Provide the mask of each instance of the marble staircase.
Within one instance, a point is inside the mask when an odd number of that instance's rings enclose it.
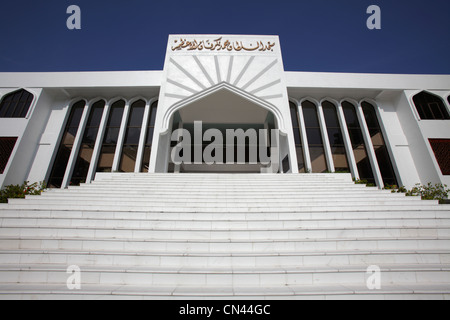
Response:
[[[98,174],[93,183],[61,190],[48,190],[40,196],[29,196],[25,199],[11,199],[8,204],[0,205],[0,299],[34,298],[117,299],[349,299],[369,298],[378,299],[443,299],[450,298],[450,205],[444,205],[353,183],[349,174],[262,175],[254,174],[122,174]],[[67,271],[69,266],[79,266],[81,289],[69,289],[66,282],[73,275]],[[376,277],[381,280],[379,288],[372,288],[366,284]],[[367,271],[370,266],[377,266],[381,272],[374,274]]]

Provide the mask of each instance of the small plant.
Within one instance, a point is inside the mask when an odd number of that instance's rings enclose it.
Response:
[[[368,182],[368,180],[362,179],[353,179],[354,183],[357,184],[364,184],[368,187],[373,187],[376,185],[373,183]]]
[[[407,188],[403,186],[399,188],[396,190],[391,191],[394,193],[394,192],[401,193],[406,193],[409,191],[406,189]]]
[[[385,184],[384,189],[387,190],[394,190],[394,193],[398,188],[398,186],[397,185],[393,185]]]
[[[441,202],[448,197],[448,193],[450,192],[450,189],[446,189],[448,185],[439,184],[435,184],[434,186],[430,183],[428,183],[428,184],[424,186],[419,184],[415,184],[417,185],[405,194],[407,195],[414,196],[420,196],[424,200],[438,200]]]
[[[403,193],[407,196],[421,196],[421,200],[439,200],[440,203],[444,203],[444,200],[448,198],[448,195],[450,191],[445,184],[437,184],[433,185],[430,181],[427,185],[416,184],[411,190],[407,190],[406,188],[402,186],[398,190],[394,190],[391,192]]]
[[[8,199],[19,198],[25,198],[26,195],[40,195],[46,188],[46,183],[44,182],[29,184],[26,180],[22,185],[9,185],[5,187],[0,192],[0,203],[7,203]]]

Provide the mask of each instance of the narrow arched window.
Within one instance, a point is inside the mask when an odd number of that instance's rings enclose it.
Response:
[[[312,168],[312,172],[317,173],[322,173],[328,171],[327,165],[324,146],[317,110],[317,106],[313,102],[307,101],[302,102],[302,107],[305,125],[306,132],[307,136]]]
[[[362,102],[361,104],[364,115],[368,128],[373,147],[375,152],[378,164],[382,177],[384,183],[390,185],[398,185],[397,181],[393,167],[387,148],[385,141],[378,119],[375,109],[373,105],[367,102]]]
[[[413,101],[419,115],[422,120],[446,120],[450,119],[450,116],[447,108],[444,102],[440,97],[425,91],[423,91],[413,97]]]
[[[364,139],[362,130],[358,119],[355,107],[353,104],[345,100],[342,104],[343,109],[348,131],[350,138],[355,159],[359,175],[361,180],[366,180],[370,183],[375,183],[374,175],[372,169],[369,158],[366,145]]]
[[[303,147],[301,138],[300,134],[301,130],[300,125],[297,105],[292,102],[290,102],[290,110],[293,129],[294,138],[297,158],[298,165],[298,169],[300,173],[304,173],[306,172],[304,156],[303,151]]]
[[[143,100],[138,100],[131,105],[130,115],[128,119],[124,142],[120,161],[119,170],[121,172],[134,172],[139,144],[140,137],[141,133],[142,125],[146,102]]]
[[[70,114],[63,133],[62,139],[59,146],[50,176],[48,182],[48,186],[51,187],[60,188],[62,184],[65,173],[73,147],[82,116],[86,103],[83,99],[74,104],[71,108]]]
[[[13,92],[8,94],[4,96],[0,104],[0,118],[25,118],[29,111],[32,102],[34,97],[31,93],[23,89]]]
[[[340,125],[336,108],[334,104],[328,101],[324,101],[322,105],[328,136],[334,164],[336,171],[341,172],[350,172],[350,170],[345,147],[344,139]]]
[[[77,158],[73,172],[70,182],[71,185],[78,185],[85,182],[89,169],[91,163],[95,145],[105,105],[105,100],[99,100],[92,105],[87,123],[86,124]]]
[[[113,163],[117,146],[120,129],[125,106],[125,100],[118,100],[112,104],[103,140],[99,158],[97,166],[96,172],[112,172]]]
[[[150,112],[148,126],[147,131],[144,148],[144,156],[142,162],[142,169],[140,169],[144,172],[148,172],[150,160],[151,151],[154,132],[158,103],[158,101],[154,101],[150,107]]]

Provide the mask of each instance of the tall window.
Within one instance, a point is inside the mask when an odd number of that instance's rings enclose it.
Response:
[[[298,111],[297,105],[291,102],[290,103],[290,110],[293,129],[295,145],[298,165],[298,169],[300,173],[306,173],[305,164],[303,150],[302,141],[301,141],[299,120]]]
[[[337,171],[350,172],[343,136],[338,117],[336,108],[334,104],[328,101],[323,101],[322,106],[329,140],[334,163],[335,169]]]
[[[359,175],[361,180],[366,180],[370,183],[375,183],[374,175],[371,166],[366,147],[364,140],[363,135],[356,111],[355,106],[349,102],[345,101],[342,104],[345,117],[355,159],[358,170]]]
[[[446,120],[450,119],[450,116],[447,108],[443,100],[439,97],[435,95],[429,93],[425,91],[413,96],[413,101],[418,112],[422,120]]]
[[[139,144],[139,142],[142,126],[142,121],[145,109],[146,104],[144,100],[138,100],[132,104],[128,121],[127,126],[122,152],[119,168],[119,172],[134,172],[136,161]]]
[[[92,105],[90,113],[83,136],[80,149],[77,158],[73,172],[70,184],[73,185],[78,185],[85,182],[91,161],[92,156],[94,149],[97,136],[105,105],[105,100],[100,100]]]
[[[50,176],[48,183],[48,186],[51,187],[60,188],[61,187],[64,176],[69,159],[80,122],[84,109],[86,101],[82,100],[77,102],[72,106],[69,118],[66,124],[63,135],[54,163]]]
[[[397,181],[390,157],[387,148],[380,125],[377,116],[375,109],[373,105],[367,102],[362,102],[362,107],[365,118],[367,124],[379,167],[384,183],[390,185],[398,185]]]
[[[0,118],[25,118],[28,113],[30,107],[34,97],[31,93],[23,89],[16,91],[6,95],[2,100],[0,104]]]
[[[125,104],[125,100],[119,100],[112,104],[107,124],[99,158],[96,172],[111,172],[118,140],[119,133],[124,110]]]
[[[17,139],[17,137],[0,137],[0,174],[3,174],[5,170],[11,155],[14,149]]]
[[[302,104],[304,119],[310,154],[312,168],[312,172],[319,173],[325,172],[328,170],[326,160],[324,146],[317,112],[317,108],[315,104],[309,101],[303,101]]]
[[[147,134],[144,147],[144,154],[142,162],[142,169],[140,169],[144,172],[148,172],[150,159],[151,150],[154,131],[158,102],[159,101],[155,101],[151,106],[150,109],[149,121],[148,123]]]

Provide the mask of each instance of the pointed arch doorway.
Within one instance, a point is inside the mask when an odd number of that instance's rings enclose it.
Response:
[[[276,107],[226,83],[222,83],[197,96],[194,96],[171,107],[164,116],[163,121],[168,129],[159,138],[166,143],[166,172],[195,173],[232,173],[291,172],[287,144],[287,135],[282,132],[283,117]],[[183,141],[190,145],[190,151],[186,145],[178,155],[184,157],[182,163],[175,163],[172,150]],[[223,149],[215,148],[211,151],[212,144],[217,142],[216,135],[222,136]],[[215,160],[224,159],[210,164],[205,158],[207,154],[213,156]],[[217,134],[212,138],[204,139],[212,129]],[[203,156],[200,162],[194,151],[200,149]],[[237,137],[238,133],[245,134],[243,139]],[[235,133],[236,137],[228,137],[229,133]],[[190,140],[186,141],[184,135],[188,135]],[[277,146],[277,157],[273,152]],[[182,132],[182,138],[176,136]],[[276,136],[271,136],[276,132]]]

